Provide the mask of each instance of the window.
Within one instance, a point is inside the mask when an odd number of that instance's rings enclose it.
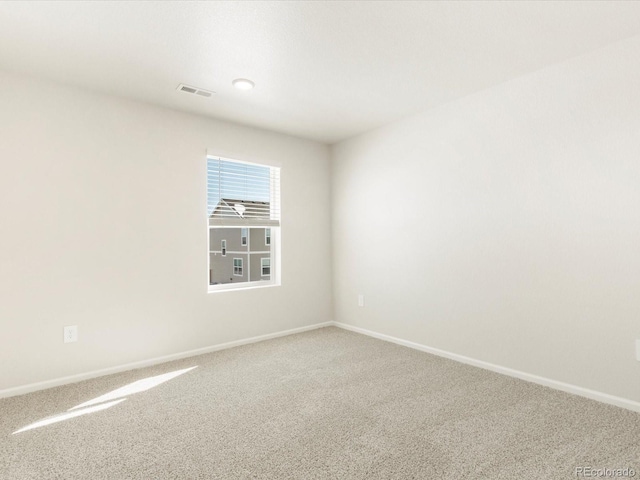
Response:
[[[276,285],[280,284],[279,260],[280,200],[280,168],[208,156],[207,161],[207,201],[209,245],[221,245],[221,255],[212,250],[209,256],[209,292],[232,289]]]
[[[233,261],[233,274],[236,276],[243,276],[243,259],[241,258],[234,258]]]
[[[270,276],[270,258],[261,258],[261,275],[264,276]]]

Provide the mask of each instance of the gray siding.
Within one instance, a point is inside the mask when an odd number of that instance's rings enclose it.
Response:
[[[224,257],[219,253],[210,253],[210,263],[209,280],[211,284],[239,283],[248,281],[247,259],[248,255],[246,254],[229,254]],[[243,272],[242,276],[236,275],[234,273],[234,266],[233,259],[236,258],[241,258],[243,261]]]
[[[250,254],[250,277],[251,281],[269,280],[270,276],[262,277],[261,258],[268,258],[271,256],[267,253],[263,254]]]
[[[210,284],[217,284],[238,283],[250,281],[263,281],[270,280],[271,276],[262,276],[261,258],[270,258],[270,245],[265,244],[265,228],[247,228],[247,241],[248,245],[244,246],[241,243],[242,228],[209,228],[209,247],[210,265],[209,278]],[[234,275],[233,258],[243,258],[243,276]],[[222,255],[221,247],[222,239],[226,240],[226,256]],[[251,252],[261,252],[259,253],[249,253],[249,246]]]
[[[210,240],[209,245],[209,251],[221,251],[221,240],[225,239],[227,242],[227,251],[246,252],[249,247],[241,245],[241,228],[209,228],[209,235]]]

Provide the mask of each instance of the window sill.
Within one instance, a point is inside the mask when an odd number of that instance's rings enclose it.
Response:
[[[280,283],[272,282],[268,282],[258,281],[256,282],[245,282],[242,284],[232,284],[208,285],[208,293],[213,293],[246,290],[258,289],[272,287],[276,287],[280,286]]]

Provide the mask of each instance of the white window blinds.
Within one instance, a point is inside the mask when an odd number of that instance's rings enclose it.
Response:
[[[209,222],[209,226],[280,226],[280,173],[279,168],[246,163],[208,156],[207,161],[207,198]]]

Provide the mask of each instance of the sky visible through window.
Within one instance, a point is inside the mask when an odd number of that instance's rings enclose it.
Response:
[[[270,202],[270,168],[262,166],[241,163],[214,158],[207,158],[207,198],[208,216],[211,215],[221,198],[245,201],[255,201]]]

